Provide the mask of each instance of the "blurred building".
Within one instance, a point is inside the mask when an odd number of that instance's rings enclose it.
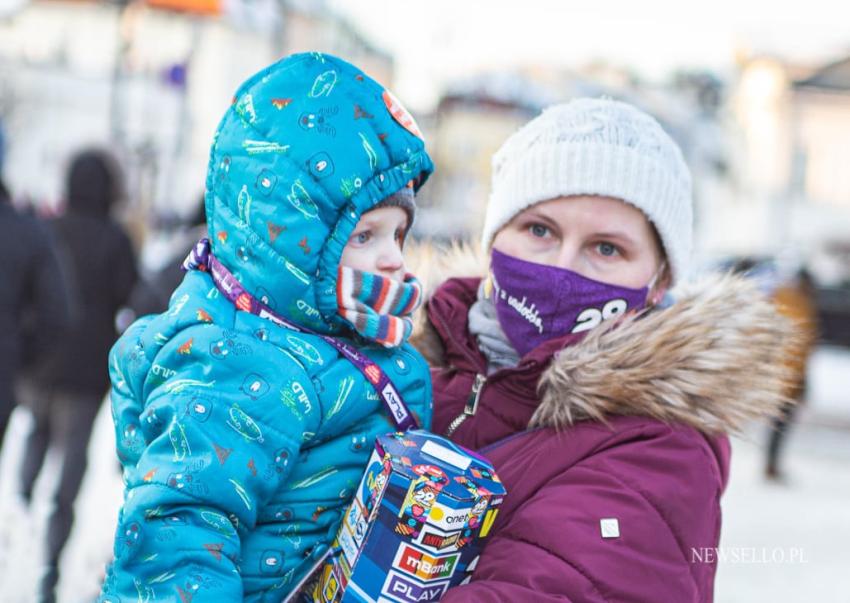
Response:
[[[607,96],[632,103],[653,115],[680,146],[694,174],[698,216],[704,201],[726,193],[728,141],[721,120],[722,83],[709,74],[681,74],[672,82],[659,86],[643,82],[630,71],[602,63],[592,63],[575,72],[535,65],[519,71],[478,74],[456,83],[443,92],[434,114],[423,120],[423,129],[436,164],[435,172],[422,194],[424,210],[417,217],[416,234],[443,239],[473,238],[480,230],[489,191],[492,156],[509,136],[549,105],[579,97]]]
[[[548,103],[548,93],[521,76],[505,73],[478,76],[452,86],[442,96],[433,115],[425,118],[423,125],[430,152],[436,166],[435,173],[421,194],[420,205],[427,209],[417,215],[416,232],[433,238],[446,240],[467,238],[483,224],[483,215],[489,187],[492,156],[505,140],[522,125],[540,112]]]
[[[393,86],[395,75],[395,65],[391,55],[377,47],[342,16],[332,11],[324,1],[308,0],[285,0],[280,4],[285,7],[286,28],[283,34],[283,47],[280,55],[316,50],[338,55],[358,66],[376,80],[389,87]]]
[[[315,50],[337,54],[357,63],[384,83],[391,86],[394,73],[393,58],[376,47],[321,0],[145,0],[126,4],[87,0],[34,0],[0,22],[0,114],[6,122],[9,146],[5,172],[13,190],[54,208],[59,204],[62,191],[61,176],[70,153],[83,145],[102,144],[112,147],[128,166],[128,191],[138,235],[145,229],[142,221],[161,213],[187,213],[202,191],[213,131],[241,81],[267,64],[290,52]]]
[[[846,166],[846,159],[850,154],[850,57],[814,68],[791,65],[775,58],[758,57],[743,61],[734,96],[733,108],[741,137],[736,164],[741,205],[745,205],[760,219],[751,224],[750,235],[765,251],[774,253],[791,248],[799,257],[825,266],[836,262],[819,262],[816,256],[850,245],[850,173]],[[850,268],[842,275],[836,265],[820,271],[821,280],[834,281],[850,278]]]

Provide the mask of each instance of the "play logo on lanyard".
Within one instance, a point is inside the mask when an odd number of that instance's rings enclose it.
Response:
[[[630,310],[645,307],[649,287],[630,289],[593,280],[567,269],[524,261],[493,249],[491,256],[492,297],[500,325],[516,351],[523,356],[544,342],[568,334],[585,332],[612,318],[623,316]]]

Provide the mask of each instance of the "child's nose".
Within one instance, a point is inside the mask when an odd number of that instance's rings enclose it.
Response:
[[[402,271],[404,267],[404,260],[401,248],[398,244],[392,243],[385,246],[378,258],[378,263],[377,267],[380,272],[386,276],[392,277],[396,277],[398,273]]]

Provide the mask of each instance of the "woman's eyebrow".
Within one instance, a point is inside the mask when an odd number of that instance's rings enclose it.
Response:
[[[545,223],[550,226],[556,229],[559,229],[556,221],[549,217],[544,214],[532,210],[524,214],[525,219],[529,219],[533,218]]]
[[[602,231],[594,233],[594,237],[597,238],[612,239],[630,246],[635,246],[636,242],[631,236],[624,232],[618,231]]]

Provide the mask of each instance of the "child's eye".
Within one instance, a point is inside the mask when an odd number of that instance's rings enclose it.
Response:
[[[361,244],[365,244],[371,239],[372,235],[371,231],[366,230],[353,235],[354,242]]]
[[[405,236],[405,229],[400,228],[396,230],[395,235],[395,239],[398,243],[402,244],[404,242]]]
[[[550,232],[549,228],[539,223],[535,223],[528,226],[528,230],[532,236],[539,238],[543,238],[547,236]]]
[[[596,244],[596,248],[600,255],[607,257],[613,257],[621,254],[619,249],[614,245],[610,243],[604,242]]]

